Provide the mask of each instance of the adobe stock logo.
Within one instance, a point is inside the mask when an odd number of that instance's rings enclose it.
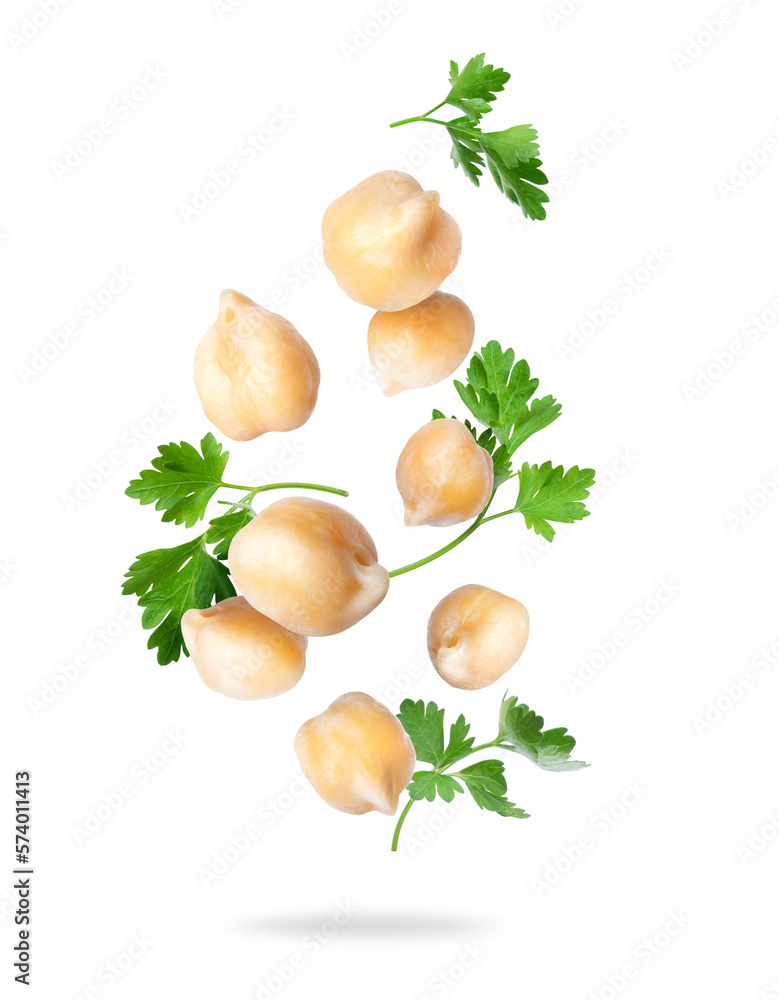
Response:
[[[87,296],[76,304],[71,318],[61,326],[48,334],[47,338],[34,349],[27,364],[17,364],[17,372],[22,385],[27,385],[39,377],[85,330],[89,326],[99,319],[102,315],[132,283],[136,278],[125,267],[113,268],[108,279],[92,294]]]
[[[216,168],[211,170],[198,186],[192,189],[188,199],[179,203],[177,207],[179,215],[183,222],[188,224],[203,214],[223,192],[232,186],[238,177],[244,174],[246,167],[267,151],[296,119],[296,115],[284,107],[274,109],[264,125],[256,129],[241,139],[232,155]]]
[[[125,429],[114,446],[93,460],[89,468],[80,470],[81,474],[70,484],[69,489],[59,495],[65,511],[69,514],[82,508],[105,484],[111,480],[127,459],[153,437],[157,436],[161,425],[171,417],[179,408],[179,404],[166,397],[156,397],[153,408]]]
[[[349,40],[340,42],[340,50],[345,62],[349,64],[371,45],[373,41],[383,33],[404,10],[404,4],[397,0],[389,0],[384,7],[372,9],[366,21],[354,27]]]
[[[557,856],[546,863],[544,870],[529,881],[538,899],[553,888],[586,857],[624,820],[647,795],[648,790],[640,780],[634,780],[626,783],[616,798],[591,818],[588,825],[574,841],[561,847]]]
[[[606,667],[619,656],[621,651],[652,622],[667,607],[681,594],[683,589],[680,583],[672,578],[658,580],[658,585],[652,594],[640,604],[636,604],[624,615],[619,627],[596,643],[595,647],[586,657],[580,657],[575,670],[566,673],[565,678],[570,694],[576,695],[583,689]]]
[[[104,990],[108,990],[122,980],[149,951],[155,943],[147,932],[133,933],[129,942],[109,960],[100,965],[96,971],[90,984],[81,990],[78,995],[68,994],[67,1000],[98,1000]]]
[[[476,942],[472,944],[466,945],[460,952],[457,958],[446,967],[441,969],[429,979],[426,985],[427,993],[417,996],[414,1000],[428,1000],[432,997],[442,998],[450,991],[457,988],[470,972],[487,954],[484,948]]]
[[[613,1000],[629,987],[633,981],[641,975],[642,970],[653,964],[658,958],[662,956],[675,939],[691,925],[692,919],[684,910],[677,908],[670,912],[664,922],[647,935],[633,950],[627,961],[607,974],[597,988],[588,993],[587,1000]]]
[[[86,813],[80,821],[71,825],[71,833],[77,846],[81,847],[103,829],[125,806],[144,787],[178,754],[183,746],[189,741],[189,737],[178,730],[168,730],[159,745],[154,747],[151,752],[139,758],[132,764],[126,777],[115,786],[100,792],[99,799]]]
[[[754,827],[749,833],[748,838],[736,847],[736,854],[742,866],[746,866],[761,856],[765,850],[779,839],[779,811],[775,811],[765,815],[758,826]]]
[[[551,28],[555,30],[562,25],[574,15],[588,0],[563,0],[553,9],[546,11],[546,19]]]
[[[549,197],[550,204],[555,203],[591,169],[630,130],[630,124],[621,112],[608,117],[598,129],[584,142],[571,151],[567,161],[557,160],[566,164],[555,173],[548,172],[549,183],[545,190]],[[534,225],[533,221],[527,218],[520,209],[510,211],[510,220],[515,231],[520,234]]]
[[[688,403],[692,404],[696,402],[734,368],[767,333],[771,333],[779,320],[779,289],[770,301],[758,312],[753,313],[746,322],[742,324],[737,332],[731,335],[731,339],[697,368],[693,376],[681,386],[682,392]]]
[[[560,360],[565,363],[590,342],[621,310],[673,258],[670,252],[661,247],[652,247],[642,263],[630,271],[623,274],[613,285],[612,292],[593,308],[587,310],[583,319],[568,328],[568,336],[555,342],[555,350]]]
[[[672,53],[672,60],[678,71],[682,73],[688,69],[725,34],[727,30],[737,22],[741,13],[749,9],[753,5],[753,0],[734,0],[732,7],[723,7],[714,14],[706,18],[693,33],[687,35],[683,46]]]
[[[16,30],[8,33],[7,38],[11,46],[12,50],[16,52],[27,47],[51,22],[60,12],[61,8],[67,4],[69,0],[40,0],[34,9],[23,18]]]
[[[212,0],[211,6],[221,22],[228,16],[242,6],[245,0]]]
[[[757,687],[761,679],[774,673],[779,663],[779,640],[775,640],[770,646],[761,648],[751,659],[748,668],[743,670],[737,677],[722,685],[719,690],[691,720],[694,730],[699,738],[703,736],[725,718],[752,691]]]
[[[281,993],[292,980],[298,977],[300,972],[310,965],[312,959],[320,955],[341,932],[355,917],[359,912],[359,908],[349,900],[338,903],[329,916],[319,927],[313,928],[305,936],[296,950],[287,956],[285,961],[274,963],[264,980],[257,980],[249,998],[245,993],[241,1000],[269,1000]]]
[[[716,188],[724,202],[737,193],[757,174],[766,167],[779,150],[779,141],[774,135],[769,135],[756,145],[748,147],[740,160],[732,165],[726,179],[717,180]]]
[[[144,66],[144,75],[127,88],[112,101],[103,115],[92,124],[83,128],[80,133],[65,149],[59,159],[53,160],[51,165],[55,176],[61,181],[70,176],[97,150],[116,129],[118,125],[132,116],[160,86],[169,76],[168,71],[158,66]]]
[[[779,469],[776,469],[773,473],[755,483],[750,492],[740,497],[737,508],[731,510],[726,514],[727,523],[734,534],[747,525],[779,495]]]

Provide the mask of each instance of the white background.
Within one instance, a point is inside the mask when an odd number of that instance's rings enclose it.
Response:
[[[33,772],[33,996],[56,998],[323,996],[389,998],[515,996],[539,998],[777,997],[775,885],[779,864],[775,721],[779,689],[776,546],[779,541],[777,191],[779,148],[776,53],[779,13],[770,2],[687,0],[496,3],[239,3],[71,0],[47,20],[33,0],[7,0],[2,9],[2,326],[4,345],[3,685],[2,982],[11,982],[12,779],[20,767]],[[136,553],[188,537],[122,492],[165,440],[197,440],[209,429],[191,384],[191,358],[226,286],[277,304],[316,349],[323,375],[319,407],[301,431],[231,446],[230,478],[304,478],[350,489],[346,506],[368,526],[389,569],[436,549],[457,530],[403,527],[393,480],[397,454],[434,406],[462,412],[450,383],[386,400],[370,381],[364,340],[370,311],[349,301],[317,258],[320,217],[328,202],[371,172],[408,165],[422,183],[436,189],[463,229],[463,258],[449,285],[474,309],[479,345],[494,337],[512,346],[564,406],[562,419],[526,445],[526,459],[595,466],[600,480],[591,518],[542,544],[514,517],[486,526],[448,558],[395,581],[384,604],[351,632],[310,642],[307,673],[293,692],[271,702],[237,703],[205,689],[188,660],[160,668],[119,584]],[[591,768],[578,774],[546,775],[519,757],[508,762],[509,795],[533,815],[522,823],[483,813],[468,801],[447,821],[425,802],[409,813],[403,850],[389,853],[393,819],[340,815],[299,784],[291,741],[297,726],[346,690],[366,690],[397,707],[405,692],[466,713],[479,740],[492,738],[501,690],[455,692],[435,675],[422,648],[428,611],[448,590],[480,581],[521,599],[531,611],[531,641],[508,686],[555,725],[568,725]],[[544,166],[557,186],[546,222],[529,225],[491,185],[470,186],[425,125],[388,130],[387,122],[424,111],[446,94],[448,62],[482,52],[514,74],[494,113],[494,129],[531,120],[539,129]],[[201,873],[254,823],[263,836],[206,889]],[[199,215],[185,208],[230,159],[241,169]],[[79,836],[91,813],[128,781],[132,795],[95,833]],[[56,166],[105,117],[113,127],[73,168]],[[92,318],[86,300],[108,284],[113,269],[126,271],[125,286]],[[281,117],[288,121],[250,162],[242,144]],[[171,731],[185,740],[151,776],[144,766]],[[599,327],[587,322],[612,297],[619,306]],[[333,938],[329,921],[339,909],[352,915]],[[143,100],[130,112],[121,97],[136,87]],[[651,255],[666,261],[652,272],[640,269]]]

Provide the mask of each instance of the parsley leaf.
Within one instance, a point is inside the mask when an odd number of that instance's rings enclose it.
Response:
[[[550,522],[572,523],[589,515],[584,503],[594,483],[594,470],[575,466],[566,471],[561,466],[555,467],[548,461],[539,466],[525,463],[515,471],[512,465],[514,454],[533,435],[552,424],[561,414],[561,406],[552,395],[534,398],[539,384],[538,379],[532,377],[526,359],[516,361],[514,349],[504,350],[494,339],[472,355],[464,382],[454,380],[454,386],[461,399],[483,430],[466,418],[463,423],[478,445],[492,457],[493,489],[488,502],[472,523],[456,538],[428,556],[391,571],[388,575],[393,578],[421,567],[444,555],[467,538],[481,525],[510,514],[522,513],[527,527],[551,541],[555,534]],[[513,506],[497,513],[489,513],[498,488],[513,477],[518,477],[518,496]],[[445,412],[434,408],[431,419],[445,419]]]
[[[255,517],[251,502],[255,495],[269,490],[287,488],[308,489],[348,496],[345,490],[312,483],[275,483],[254,487],[242,486],[222,481],[229,455],[209,432],[201,441],[200,450],[185,442],[161,445],[150,469],[142,471],[139,478],[131,481],[126,494],[144,504],[156,503],[156,509],[164,512],[162,520],[190,526],[203,518],[209,501],[220,488],[243,491],[245,495],[240,500],[220,501],[230,508],[222,515],[212,518],[199,536],[176,547],[152,550],[138,556],[125,575],[122,593],[138,595],[138,604],[145,609],[142,616],[143,627],[154,630],[149,640],[148,648],[157,648],[158,663],[165,664],[178,659],[182,652],[187,655],[180,625],[183,614],[191,608],[205,608],[236,594],[225,562],[234,535]],[[212,555],[206,551],[206,545],[214,545]]]
[[[495,812],[502,816],[520,818],[529,818],[529,814],[507,799],[505,794],[507,789],[503,762],[492,759],[478,762],[458,772],[457,775],[466,785],[476,803],[480,808]]]
[[[452,142],[451,158],[455,166],[461,168],[468,179],[478,187],[485,165],[500,191],[513,203],[518,204],[525,216],[538,221],[547,217],[544,205],[550,198],[539,186],[549,183],[541,168],[536,130],[528,123],[496,131],[482,132],[479,126],[482,118],[492,110],[492,103],[511,77],[506,70],[484,63],[484,53],[472,57],[461,71],[454,61],[450,62],[450,90],[445,99],[425,114],[392,123],[391,127],[416,122],[430,122],[445,126]],[[463,116],[445,121],[430,117],[434,112],[446,105],[456,108]]]
[[[522,125],[495,132],[482,132],[480,142],[493,158],[498,158],[508,167],[515,167],[521,164],[533,163],[536,159],[539,151],[537,141],[537,132],[531,125]]]
[[[514,364],[514,350],[510,348],[504,352],[497,341],[490,341],[480,352],[475,353],[468,367],[466,385],[456,380],[454,385],[463,402],[480,422],[490,428],[500,443],[508,446],[514,424],[518,421],[538,386],[538,379],[531,379],[528,364],[524,359]]]
[[[468,127],[468,118],[460,118],[447,124],[447,131],[452,142],[450,157],[455,164],[455,168],[460,167],[471,182],[478,188],[483,171],[484,159],[480,154],[481,150],[480,143],[472,135],[473,130]]]
[[[424,800],[431,802],[438,798],[450,803],[466,787],[479,808],[505,817],[528,818],[529,814],[508,798],[504,762],[496,759],[481,760],[455,771],[448,770],[463,758],[489,748],[511,751],[525,756],[542,769],[549,771],[573,771],[588,766],[584,762],[569,760],[575,741],[565,728],[543,730],[543,719],[513,696],[504,695],[499,714],[498,736],[490,742],[474,746],[474,737],[469,735],[470,726],[461,714],[450,728],[448,745],[444,748],[444,711],[433,702],[404,700],[397,716],[413,743],[419,760],[432,764],[432,770],[415,771],[407,788],[409,799],[400,815],[393,835],[392,850],[397,850],[399,835],[407,814],[414,802]]]
[[[253,519],[252,511],[244,508],[235,510],[214,518],[209,523],[209,527],[206,533],[206,541],[214,545],[213,556],[223,560],[227,558],[230,544],[235,534]]]
[[[446,802],[451,802],[457,792],[463,792],[463,787],[453,776],[434,771],[418,771],[413,774],[411,783],[407,787],[410,799],[417,800],[425,799],[432,802],[437,796]]]
[[[471,753],[474,742],[474,737],[468,735],[470,728],[462,713],[450,728],[449,741],[440,765],[442,767],[450,766]]]
[[[478,421],[488,428],[480,436],[467,419],[466,425],[480,445],[492,455],[496,487],[511,477],[511,456],[531,436],[554,422],[560,414],[561,406],[553,396],[532,399],[538,387],[538,379],[531,377],[528,363],[524,359],[516,362],[513,349],[503,350],[497,341],[491,341],[475,354],[468,365],[466,383],[455,380],[454,385],[461,399]]]
[[[548,426],[559,416],[562,408],[553,396],[549,395],[542,398],[533,399],[529,407],[525,407],[517,416],[508,445],[509,451],[513,454],[529,437]]]
[[[582,501],[586,499],[594,482],[594,471],[590,469],[579,469],[576,465],[565,472],[562,466],[553,467],[551,462],[547,461],[540,466],[524,463],[519,472],[519,495],[514,509],[524,516],[526,525],[551,542],[555,533],[549,522],[571,523],[590,515]]]
[[[467,429],[470,431],[477,443],[491,454],[495,451],[497,441],[494,434],[489,427],[480,434],[479,434],[476,427],[466,418],[464,422]]]
[[[398,718],[414,744],[418,760],[431,764],[440,769],[447,767],[469,754],[475,739],[468,736],[470,727],[461,714],[450,728],[449,740],[445,747],[444,732],[444,709],[439,709],[435,702],[425,703],[421,700],[415,702],[407,698],[401,704]]]
[[[449,104],[464,112],[471,121],[478,122],[482,116],[491,110],[490,102],[496,100],[496,94],[502,92],[511,75],[501,68],[496,68],[490,64],[484,65],[484,52],[471,58],[461,72],[456,62],[450,61],[450,79],[451,89],[443,104]]]
[[[542,220],[546,218],[546,209],[542,206],[549,201],[549,196],[536,185],[548,183],[548,177],[540,170],[541,162],[538,158],[531,160],[526,164],[519,163],[510,168],[490,155],[489,149],[485,148],[484,152],[490,172],[498,187],[512,203],[519,205],[525,216],[533,220]]]
[[[504,696],[500,710],[498,739],[501,745],[523,755],[544,770],[561,772],[578,770],[587,766],[586,762],[569,760],[576,741],[564,727],[543,731],[544,719],[531,710],[524,704],[518,704],[517,696]]]
[[[138,594],[138,604],[145,609],[142,616],[143,628],[154,629],[148,641],[148,649],[158,648],[157,659],[160,664],[166,664],[179,659],[181,652],[187,653],[181,630],[181,618],[189,608],[202,608],[235,595],[227,567],[204,550],[207,532],[192,540],[173,548],[156,549],[139,555],[126,574],[122,594]]]
[[[517,126],[496,133],[483,133],[464,119],[456,119],[446,125],[453,147],[450,155],[456,166],[461,167],[470,181],[478,187],[485,163],[499,189],[511,202],[520,206],[524,215],[534,220],[542,220],[547,217],[543,205],[549,201],[548,195],[537,186],[548,184],[548,178],[541,168],[542,162],[535,154],[538,150],[536,130],[528,125]]]
[[[437,766],[443,757],[444,751],[444,732],[443,725],[444,711],[431,701],[427,705],[421,700],[414,702],[406,698],[401,704],[398,718],[413,743],[418,759]]]
[[[171,443],[159,446],[158,455],[152,462],[153,468],[142,471],[139,478],[131,481],[126,494],[144,504],[155,503],[155,510],[164,511],[162,520],[191,526],[204,517],[207,505],[214,494],[223,484],[222,479],[229,455],[209,432],[201,441],[201,452],[187,442]]]

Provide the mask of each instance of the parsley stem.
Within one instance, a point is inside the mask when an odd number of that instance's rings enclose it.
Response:
[[[484,522],[486,513],[490,506],[495,495],[496,490],[493,490],[490,499],[484,509],[466,530],[452,541],[442,548],[431,554],[417,561],[389,572],[389,577],[392,578],[414,570],[436,559],[450,551],[462,542],[480,526]]]
[[[424,121],[434,124],[442,125],[446,127],[452,127],[454,130],[470,134],[475,130],[466,126],[451,125],[453,124],[449,121],[445,121],[431,118],[425,118]]]
[[[400,832],[406,817],[411,807],[416,800],[409,797],[409,799],[399,817],[394,831],[391,848],[393,852],[397,851]],[[509,749],[514,749],[500,742],[500,737],[496,737],[493,741],[476,746],[469,750],[467,756],[486,749],[498,748]],[[442,767],[434,768],[432,773],[441,774],[447,773],[454,777],[460,776],[460,772],[452,772],[447,769],[453,765],[449,764]]]
[[[484,518],[482,523],[496,519],[517,512],[517,507],[493,514],[488,517]]]
[[[410,798],[400,815],[394,831],[391,848],[391,851],[396,852],[397,850],[400,832],[403,824],[408,813],[415,800]]]
[[[496,740],[471,748],[469,755],[483,750],[488,749],[494,748],[499,746],[499,738],[494,739]]]
[[[427,117],[438,108],[434,108],[423,116],[419,116],[406,119],[395,122],[390,125],[391,128],[402,125],[415,122],[422,122],[444,126],[464,135],[472,137],[477,130],[472,126],[452,124],[454,120],[448,121]],[[436,107],[441,107],[441,104]]]
[[[447,102],[443,101],[422,115],[408,118],[391,123],[389,127],[393,128],[402,125],[415,122],[422,122],[430,120],[429,116],[437,110],[445,105]],[[439,123],[443,125],[447,123]]]
[[[306,489],[331,493],[345,497],[349,496],[349,492],[342,489],[316,484],[300,482],[286,482],[269,484],[253,488],[234,484],[222,483],[221,485],[226,488],[248,491],[252,498],[258,493],[270,490],[281,489]]]
[[[444,107],[447,103],[446,99],[435,106],[425,113],[423,117],[426,119],[432,114],[440,108]]]
[[[424,116],[416,116],[391,123],[389,127],[392,128],[406,124],[416,122],[420,122],[425,120]]]

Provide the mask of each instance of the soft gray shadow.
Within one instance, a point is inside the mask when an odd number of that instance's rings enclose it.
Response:
[[[380,938],[409,939],[447,937],[453,934],[482,933],[497,925],[494,919],[469,915],[460,917],[449,914],[432,913],[427,915],[395,913],[362,914],[357,912],[338,932],[356,938]],[[332,914],[326,912],[293,915],[255,916],[225,922],[228,927],[237,932],[267,937],[305,936],[320,928],[331,919]]]

